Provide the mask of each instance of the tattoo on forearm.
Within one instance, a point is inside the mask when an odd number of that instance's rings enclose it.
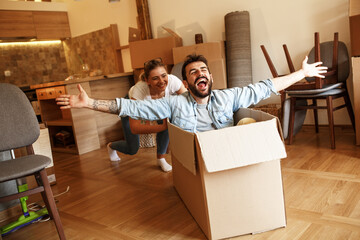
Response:
[[[93,106],[95,110],[101,110],[99,109],[101,105],[101,100],[94,100],[93,102]]]
[[[96,110],[108,112],[116,114],[118,113],[118,110],[117,105],[115,100],[94,100],[93,103],[93,108]]]
[[[117,105],[115,100],[112,100],[110,103],[109,109],[110,113],[112,113],[117,114],[118,112],[118,110]]]

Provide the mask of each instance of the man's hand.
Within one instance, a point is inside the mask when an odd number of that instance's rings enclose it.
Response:
[[[80,84],[78,84],[77,87],[79,91],[79,95],[61,95],[57,98],[56,99],[57,105],[61,105],[60,109],[81,108],[88,108],[94,110],[105,112],[109,113],[118,114],[119,110],[116,103],[116,100],[98,100],[90,98],[88,96],[84,89],[82,88]]]
[[[279,91],[283,90],[301,80],[306,77],[318,77],[323,78],[326,76],[320,75],[327,72],[327,67],[325,66],[321,66],[322,62],[318,62],[310,64],[307,63],[308,59],[307,55],[302,63],[302,69],[299,70],[288,75],[272,79],[273,84],[276,90]]]
[[[59,108],[62,109],[77,108],[81,108],[88,107],[88,104],[89,98],[87,94],[80,84],[78,84],[77,87],[79,91],[79,94],[77,95],[60,95],[57,99],[56,97],[56,101],[58,105],[63,105]]]
[[[324,75],[320,75],[326,73],[328,68],[325,66],[321,66],[322,62],[318,62],[310,64],[307,63],[308,59],[308,56],[306,56],[302,63],[302,70],[306,78],[307,77],[316,77],[325,78],[325,76]]]

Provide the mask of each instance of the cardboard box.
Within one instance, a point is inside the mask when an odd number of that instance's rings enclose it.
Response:
[[[240,109],[236,114],[235,122],[244,117],[251,117],[257,119],[256,123],[193,134],[185,131],[172,124],[168,124],[172,157],[173,173],[173,180],[175,188],[188,209],[208,239],[221,239],[245,234],[262,232],[286,226],[285,208],[280,163],[280,159],[286,157],[285,147],[282,138],[278,119],[266,113],[249,109]]]
[[[351,56],[360,56],[360,1],[358,0],[350,0],[349,3],[349,20],[350,30],[351,50]]]
[[[349,0],[349,16],[360,15],[360,1],[358,0]]]
[[[208,61],[222,59],[226,60],[225,55],[225,53],[224,42],[208,42],[210,43],[195,44],[195,45],[179,47],[173,49],[174,64],[176,64],[180,62],[183,62],[187,55],[195,53],[196,54],[200,55],[204,55]]]
[[[146,61],[160,57],[165,65],[174,64],[173,59],[172,50],[173,48],[182,46],[182,38],[174,32],[168,29],[166,29],[172,36],[170,37],[146,40],[130,42],[129,43],[130,54],[132,67],[133,69],[138,68],[143,68]]]
[[[209,68],[214,80],[213,89],[223,89],[227,88],[226,62],[225,53],[224,42],[211,42],[209,43],[196,44],[194,45],[175,48],[173,50],[174,64],[181,62],[183,62],[187,55],[195,53],[196,54],[203,55],[208,61]]]
[[[351,49],[351,56],[360,56],[360,15],[354,15],[356,16],[351,16],[349,17],[350,31]]]
[[[226,65],[225,59],[215,59],[217,60],[212,60],[208,61],[208,65],[213,78],[213,84],[212,89],[223,89],[227,88],[227,84]]]
[[[356,139],[356,145],[360,145],[360,57],[352,57],[352,67],[353,95],[353,109],[355,117],[355,121]]]

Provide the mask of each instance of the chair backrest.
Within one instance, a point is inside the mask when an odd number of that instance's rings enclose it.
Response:
[[[338,44],[338,49],[337,70],[338,82],[344,82],[348,78],[350,70],[348,50],[344,42],[339,41]],[[320,51],[321,61],[324,63],[321,65],[329,67],[330,68],[332,67],[333,55],[333,41],[330,41],[326,42],[320,43]],[[309,53],[308,57],[309,57],[308,63],[314,63],[315,61],[315,47],[313,47]],[[309,81],[314,81],[314,78],[305,78]]]
[[[26,95],[17,86],[6,83],[0,83],[0,151],[18,148],[33,144],[39,136],[40,132],[39,124],[34,111]]]
[[[172,69],[171,72],[171,74],[176,76],[177,77],[181,80],[183,80],[182,75],[182,67],[184,63],[185,62],[180,62],[176,64],[175,64]]]

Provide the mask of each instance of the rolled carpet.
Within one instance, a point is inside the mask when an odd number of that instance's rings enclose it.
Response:
[[[251,52],[250,29],[250,21],[249,12],[245,11],[237,12],[232,12],[225,15],[225,24],[226,46],[227,79],[228,83],[228,87],[242,87],[252,83],[252,75]]]

